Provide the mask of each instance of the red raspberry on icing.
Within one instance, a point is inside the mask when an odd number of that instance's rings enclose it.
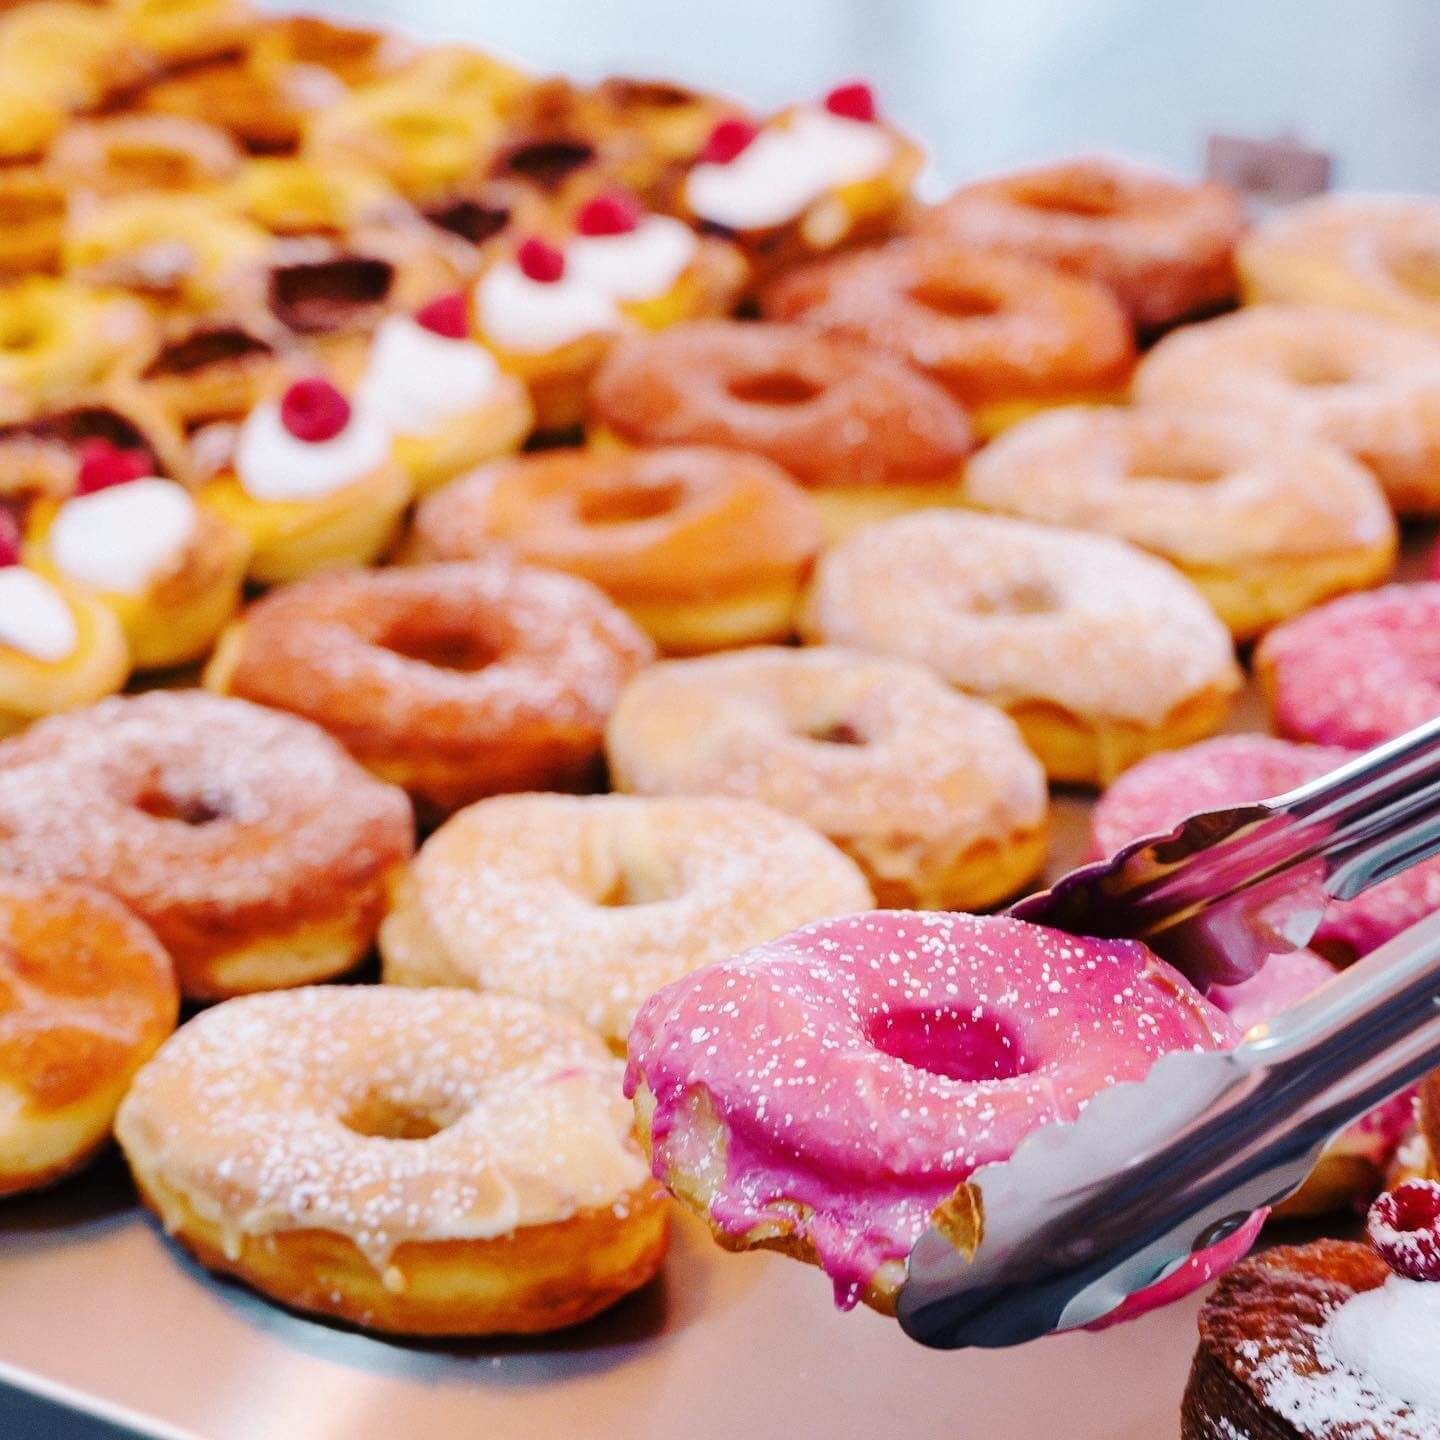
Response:
[[[18,519],[14,512],[0,507],[0,568],[18,565],[21,559],[21,533]]]
[[[834,115],[862,122],[874,122],[877,117],[877,108],[873,90],[867,83],[858,81],[843,84],[832,89],[824,98],[824,108]]]
[[[125,484],[153,474],[153,466],[149,455],[141,448],[122,448],[105,439],[97,437],[84,441],[79,448],[79,466],[76,487],[77,495],[86,495],[115,486]]]
[[[712,164],[728,164],[740,155],[753,141],[759,133],[759,127],[749,121],[736,117],[730,117],[719,121],[712,130],[699,156],[700,162]]]
[[[1367,1222],[1368,1239],[1379,1255],[1396,1274],[1416,1281],[1440,1281],[1440,1183],[1426,1180],[1411,1180],[1379,1196],[1370,1209]]]
[[[548,284],[560,281],[565,274],[565,258],[563,252],[539,237],[532,236],[524,241],[518,249],[516,259],[521,272],[532,281]]]
[[[326,379],[315,377],[300,380],[292,384],[281,399],[280,418],[285,429],[299,440],[309,443],[320,443],[332,439],[344,430],[350,419],[351,407],[345,397]]]
[[[421,327],[441,337],[456,340],[466,339],[468,332],[468,318],[464,293],[456,291],[436,298],[417,311],[414,318]]]
[[[578,233],[590,237],[613,236],[634,232],[643,217],[643,209],[634,198],[620,191],[609,191],[596,196],[586,203],[579,212],[575,222]]]

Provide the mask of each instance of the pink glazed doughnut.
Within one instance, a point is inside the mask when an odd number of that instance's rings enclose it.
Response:
[[[647,1001],[631,1033],[626,1083],[655,1175],[704,1219],[726,1249],[773,1248],[818,1265],[831,1277],[842,1309],[862,1301],[891,1314],[909,1250],[935,1213],[978,1166],[1007,1158],[1024,1136],[1041,1124],[1071,1121],[1102,1088],[1142,1078],[1157,1057],[1178,1049],[1217,1049],[1235,1043],[1237,1031],[1180,976],[1137,942],[1080,939],[1001,916],[881,911],[817,923],[682,978]]]
[[[1255,651],[1255,670],[1268,696],[1274,727],[1289,738],[1361,749],[1373,746],[1440,715],[1440,581],[1388,586],[1372,592],[1342,597],[1271,630]]]

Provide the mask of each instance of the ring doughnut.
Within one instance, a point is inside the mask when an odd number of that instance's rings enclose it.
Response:
[[[107,197],[137,191],[196,191],[221,184],[239,172],[242,160],[240,149],[225,131],[194,118],[137,113],[72,123],[60,137],[50,153],[49,165],[76,189]]]
[[[937,385],[893,358],[851,341],[817,334],[796,326],[715,321],[684,325],[656,334],[624,338],[613,348],[596,379],[592,394],[592,420],[612,437],[628,445],[715,445],[765,455],[813,492],[831,538],[849,533],[875,518],[955,500],[963,462],[974,443],[964,411]]]
[[[1308,431],[1349,451],[1376,474],[1396,510],[1402,514],[1440,514],[1440,343],[1421,332],[1379,317],[1322,307],[1265,305],[1193,326],[1166,337],[1142,360],[1135,377],[1135,394],[1142,403],[1193,405],[1260,417]]]
[[[1392,585],[1367,594],[1342,597],[1270,631],[1255,653],[1254,666],[1266,694],[1275,728],[1290,738],[1363,750],[1440,715],[1440,677],[1436,668],[1436,645],[1440,630],[1440,583],[1432,581],[1409,585]]]
[[[4,1095],[4,1123],[0,1127],[0,1196],[45,1186],[80,1167],[109,1139],[114,1116],[134,1074],[175,1027],[179,998],[169,958],[146,927],[109,896],[79,886],[42,884],[0,875],[0,1095]]]
[[[653,656],[649,640],[597,590],[577,578],[495,561],[323,574],[271,593],[251,606],[220,646],[205,675],[207,686],[305,716],[325,728],[376,773],[407,788],[425,812],[443,814],[492,793],[528,789],[574,789],[590,782],[599,760],[604,722],[623,683]]]
[[[1054,780],[1105,784],[1145,754],[1190,743],[1218,729],[1241,682],[1228,633],[1198,591],[1169,565],[1116,539],[972,513],[933,511],[874,525],[823,556],[801,617],[801,629],[809,638],[926,663],[952,684],[1006,709]]]
[[[416,517],[412,547],[421,560],[458,560],[503,551],[520,560],[578,575],[605,590],[666,652],[697,652],[790,637],[801,591],[822,541],[818,511],[786,474],[759,456],[695,447],[626,452],[558,450],[488,467],[423,500]]]
[[[668,1208],[646,1173],[620,1091],[620,1067],[600,1039],[577,1024],[509,997],[384,987],[316,987],[230,1001],[190,1021],[139,1074],[121,1109],[116,1131],[143,1196],[169,1231],[208,1268],[229,1274],[288,1306],[386,1333],[460,1335],[548,1331],[584,1320],[649,1281],[661,1264],[668,1237]]]
[[[1141,331],[1151,331],[1231,301],[1237,288],[1233,252],[1247,222],[1237,193],[1219,184],[1195,184],[1129,163],[1095,157],[1082,157],[980,181],[963,187],[918,220],[919,228],[971,247],[1019,254],[1108,285]]]
[[[460,986],[520,996],[585,1022],[620,1053],[641,1003],[667,982],[812,920],[871,908],[873,897],[856,866],[807,825],[751,801],[723,798],[647,798],[613,795],[577,797],[536,794],[489,798],[454,816],[427,840],[402,882],[380,934],[384,981],[390,984]]]
[[[1386,498],[1371,473],[1339,448],[1274,425],[1233,417],[1228,412],[1157,408],[1059,409],[1018,425],[974,457],[967,470],[963,498],[978,509],[1122,538],[1173,563],[1194,583],[1239,640],[1341,592],[1368,587],[1386,578],[1394,567],[1399,537]]]
[[[796,321],[889,350],[938,382],[969,409],[978,433],[990,436],[1038,409],[1069,402],[1123,400],[1134,361],[1134,345],[1127,317],[1105,287],[1021,258],[969,250],[941,236],[901,240],[816,263],[784,274],[761,296],[764,314],[779,321]]]
[[[185,996],[201,1000],[329,978],[351,969],[366,953],[381,919],[389,882],[411,856],[413,823],[402,794],[371,779],[319,730],[286,715],[195,691],[155,691],[45,720],[0,745],[0,852],[9,873],[40,882],[70,880],[108,891],[149,924],[171,955]]]
[[[979,1165],[1007,1159],[1024,1136],[1043,1124],[1070,1122],[1101,1089],[1144,1077],[1155,1058],[1175,1050],[1221,1048],[1237,1038],[1226,1020],[1175,972],[1137,942],[1078,938],[1006,918],[879,912],[817,923],[675,982],[646,1003],[632,1032],[626,1082],[655,1175],[706,1222],[727,1249],[772,1248],[821,1266],[834,1282],[837,1303],[847,1308],[860,1300],[891,1314],[910,1249],[935,1213],[958,1231],[967,1218],[965,1181]]]
[[[881,903],[932,908],[982,908],[1010,896],[1037,873],[1045,859],[1047,799],[1043,773],[1010,721],[993,708],[953,692],[922,667],[895,660],[828,649],[757,648],[732,654],[658,663],[624,689],[606,731],[612,781],[618,790],[651,795],[726,794],[759,801],[806,821],[858,862]]]

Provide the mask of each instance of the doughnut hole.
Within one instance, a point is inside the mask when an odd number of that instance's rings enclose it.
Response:
[[[985,616],[1020,616],[1052,613],[1061,608],[1061,598],[1051,585],[1043,579],[997,575],[986,587],[957,598],[960,607],[970,613]]]
[[[457,621],[451,625],[429,622],[399,623],[377,642],[386,650],[404,659],[436,669],[464,673],[474,673],[485,669],[500,657],[500,647],[487,637]]]
[[[1017,1028],[1004,1017],[980,1006],[970,1010],[953,1007],[927,1007],[914,1009],[881,1011],[870,1018],[865,1027],[866,1040],[881,1052],[917,1069],[965,1083],[1011,1080],[1029,1073],[1036,1067],[1025,1053]]]
[[[801,731],[801,737],[813,743],[830,746],[862,747],[868,743],[868,737],[853,723],[843,720],[836,720],[819,723]]]
[[[686,496],[686,487],[679,480],[661,482],[651,485],[638,485],[588,490],[579,494],[576,501],[577,516],[583,525],[599,527],[641,523],[671,514],[680,508]]]
[[[134,808],[155,819],[170,821],[197,828],[227,818],[227,809],[213,797],[190,793],[179,793],[157,785],[144,790],[133,802]]]
[[[1356,373],[1344,358],[1332,353],[1311,351],[1298,354],[1291,358],[1287,371],[1288,378],[1293,384],[1308,389],[1321,389],[1341,386],[1353,382]]]
[[[451,1119],[438,1116],[427,1107],[402,1103],[391,1097],[379,1094],[369,1094],[340,1117],[340,1123],[347,1129],[363,1137],[405,1141],[425,1140],[437,1135],[452,1123]]]
[[[938,276],[931,276],[921,281],[907,292],[912,302],[946,317],[962,320],[984,318],[998,314],[1004,308],[995,296],[980,289]]]
[[[1084,218],[1104,218],[1114,215],[1120,208],[1114,187],[1097,179],[1083,180],[1077,177],[1067,178],[1063,184],[1057,181],[1047,183],[1046,177],[1038,177],[1034,182],[1016,190],[1014,197],[1017,203],[1029,209]]]
[[[1229,473],[1229,467],[1216,461],[1208,446],[1171,442],[1165,445],[1135,443],[1128,458],[1127,474],[1134,479],[1159,480],[1198,484],[1214,483]]]
[[[792,371],[771,371],[738,376],[731,380],[728,387],[730,395],[741,403],[760,406],[784,407],[808,404],[823,394],[823,387]]]

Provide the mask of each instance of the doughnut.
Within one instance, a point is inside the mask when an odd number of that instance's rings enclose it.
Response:
[[[1340,448],[1285,428],[1215,410],[1063,408],[1020,424],[974,457],[966,472],[963,499],[980,510],[1120,537],[1169,561],[1195,584],[1239,641],[1337,594],[1379,583],[1394,570],[1398,541],[1389,505],[1372,474]]]
[[[143,73],[142,59],[120,36],[115,9],[78,0],[36,0],[7,8],[0,18],[0,75],[8,86],[12,78],[55,100],[67,110],[87,110],[114,99],[121,92],[134,85]]]
[[[1019,254],[1108,286],[1139,329],[1149,332],[1232,301],[1236,290],[1234,250],[1247,224],[1239,195],[1213,182],[1197,184],[1131,163],[1098,157],[1081,157],[966,184],[916,221],[921,232],[942,234],[968,247]]]
[[[78,1169],[109,1140],[115,1113],[134,1075],[176,1025],[179,997],[170,960],[151,932],[108,895],[84,887],[33,882],[0,875],[0,1093],[4,1098],[5,1121],[0,1127],[0,1195],[10,1195],[46,1186]]]
[[[1391,585],[1365,595],[1343,597],[1280,626],[1265,637],[1255,654],[1254,667],[1266,695],[1275,729],[1289,738],[1358,749],[1371,747],[1440,715],[1440,677],[1436,665],[1440,632],[1440,583],[1432,581],[1409,585]]]
[[[645,1284],[658,1270],[668,1241],[668,1207],[646,1172],[620,1090],[620,1065],[593,1032],[521,1000],[456,990],[324,986],[233,1000],[191,1020],[140,1073],[120,1110],[116,1132],[142,1195],[174,1237],[209,1269],[234,1277],[291,1308],[393,1334],[472,1335],[549,1331],[580,1322]]]
[[[463,242],[472,251],[475,266],[483,270],[485,263],[509,254],[522,237],[552,229],[554,219],[551,204],[529,187],[517,182],[485,179],[464,186],[421,208],[419,212],[426,223]]]
[[[1147,753],[1184,745],[1218,730],[1242,681],[1228,633],[1198,591],[1167,564],[1116,539],[972,513],[934,510],[873,525],[823,556],[801,614],[801,633],[814,640],[903,657],[929,665],[951,684],[1007,710],[1053,780],[1103,785]]]
[[[19,165],[0,168],[0,276],[28,275],[33,272],[49,272],[60,268],[70,207],[68,190],[60,179],[42,167]]]
[[[1236,1039],[1230,1024],[1174,971],[1137,942],[1078,938],[1006,918],[880,911],[814,924],[672,983],[645,1004],[631,1034],[626,1082],[655,1175],[731,1249],[770,1248],[820,1265],[834,1283],[837,1303],[846,1308],[860,1301],[891,1314],[909,1251],[933,1216],[958,1231],[976,1202],[964,1183],[978,1166],[1007,1159],[1024,1136],[1043,1124],[1070,1122],[1103,1088],[1143,1078],[1154,1060],[1175,1050],[1219,1049]]]
[[[785,473],[758,455],[699,447],[628,452],[555,450],[487,467],[421,502],[410,545],[423,560],[467,560],[501,550],[520,560],[576,574],[600,587],[667,652],[692,653],[790,638],[800,595],[822,541],[818,510]]]
[[[583,788],[594,776],[601,749],[603,726],[620,688],[654,654],[647,638],[597,590],[578,578],[494,561],[327,574],[275,591],[251,606],[220,646],[205,675],[207,686],[313,719],[341,741],[363,764],[409,790],[425,814],[443,814],[490,794],[510,790]]]
[[[454,816],[426,841],[397,891],[380,933],[384,981],[389,984],[466,987],[519,996],[584,1022],[620,1053],[640,1005],[656,990],[685,974],[815,919],[869,909],[874,900],[858,868],[806,824],[751,801],[726,798],[658,798],[532,794],[486,799]]]
[[[1324,307],[1266,305],[1193,326],[1168,336],[1148,354],[1137,369],[1133,390],[1142,403],[1195,405],[1240,416],[1250,414],[1309,432],[1350,452],[1375,473],[1395,509],[1403,515],[1440,514],[1440,343],[1422,332],[1382,318]]]
[[[280,237],[320,235],[342,237],[362,226],[393,219],[398,223],[404,214],[403,203],[383,178],[355,168],[322,166],[298,156],[257,156],[247,161],[226,188],[226,198],[245,218]]]
[[[842,536],[879,517],[956,500],[962,465],[974,442],[966,415],[942,388],[897,360],[850,340],[816,334],[799,326],[713,321],[681,326],[659,334],[628,337],[616,345],[596,379],[591,398],[593,423],[608,437],[629,445],[715,445],[757,453],[775,462],[814,493],[831,538]]]
[[[1253,228],[1241,241],[1236,256],[1244,298],[1252,302],[1326,305],[1373,314],[1425,329],[1440,337],[1440,303],[1436,299],[1435,257],[1440,248],[1440,203],[1422,196],[1329,195],[1281,209]]]
[[[1350,761],[1355,752],[1336,746],[1303,745],[1258,735],[1221,736],[1186,749],[1150,757],[1119,778],[1100,798],[1090,817],[1096,857],[1108,856],[1133,839],[1166,833],[1192,813],[1254,802],[1286,793]],[[1440,861],[1431,860],[1378,885],[1349,902],[1332,902],[1312,941],[1312,948],[1341,967],[1369,953],[1440,907]]]
[[[858,862],[880,903],[929,908],[982,908],[1009,897],[1035,876],[1046,858],[1047,800],[1043,772],[1008,719],[992,707],[956,694],[923,668],[906,662],[830,649],[757,648],[726,655],[661,662],[629,683],[615,707],[605,736],[612,781],[617,790],[649,795],[726,794],[759,801],[808,822]]]
[[[989,436],[1035,411],[1066,402],[1123,400],[1134,361],[1134,345],[1127,317],[1105,287],[1025,259],[970,250],[939,235],[901,240],[814,263],[783,274],[761,297],[764,314],[779,321],[796,321],[889,350],[942,385],[970,411],[978,433]]]
[[[49,718],[0,745],[0,864],[12,875],[40,883],[67,881],[92,885],[115,896],[150,926],[173,958],[182,992],[193,1001],[296,985],[345,973],[365,956],[382,916],[388,886],[411,856],[413,820],[402,793],[373,780],[316,727],[260,707],[191,690],[113,698],[81,711]]]
[[[195,191],[219,185],[234,176],[241,166],[241,152],[227,132],[199,119],[141,113],[125,114],[70,124],[50,152],[49,165],[76,189],[105,197],[140,191]]]
[[[25,163],[34,164],[42,159],[65,127],[69,118],[65,107],[56,96],[41,85],[28,82],[0,63],[0,78],[5,86],[0,92],[0,162],[7,166]]]
[[[162,71],[241,51],[253,36],[259,19],[247,0],[108,0],[115,15],[121,40],[139,50],[157,69]]]
[[[415,44],[399,34],[369,27],[337,22],[334,18],[308,14],[268,16],[251,42],[250,53],[264,65],[317,67],[330,72],[348,87],[354,88],[381,80],[415,59]]]

